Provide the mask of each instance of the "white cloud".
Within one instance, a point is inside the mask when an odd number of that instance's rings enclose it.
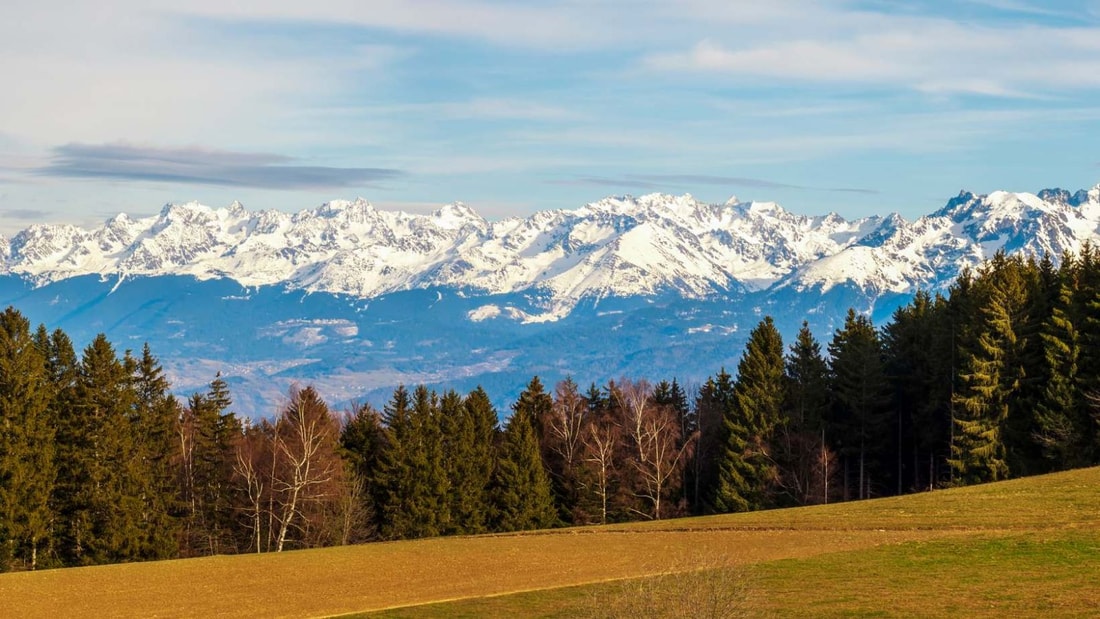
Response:
[[[1100,28],[1061,28],[1034,26],[970,26],[944,19],[854,15],[849,23],[837,25],[834,29],[811,28],[793,38],[776,37],[764,41],[731,37],[722,42],[706,38],[685,51],[648,54],[642,65],[659,72],[687,72],[819,84],[847,84],[888,87],[938,93],[961,93],[1008,97],[1043,96],[1048,89],[1086,90],[1100,87]]]

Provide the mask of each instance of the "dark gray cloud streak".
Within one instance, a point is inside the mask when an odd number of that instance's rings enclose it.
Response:
[[[742,177],[683,174],[653,174],[649,175],[627,175],[620,178],[594,177],[579,177],[571,179],[549,181],[550,184],[610,187],[621,188],[658,189],[675,185],[680,187],[702,185],[740,187],[846,193],[878,195],[880,191],[863,188],[829,187],[819,187],[782,183],[761,179]]]
[[[383,168],[346,168],[294,165],[294,159],[276,154],[221,151],[194,148],[172,149],[113,144],[94,145],[69,144],[54,148],[50,164],[36,170],[38,174],[55,177],[126,180],[276,189],[318,189],[362,186],[405,176],[401,170]]]
[[[23,220],[43,220],[51,216],[52,212],[43,210],[33,209],[6,209],[0,211],[0,215],[14,219]]]

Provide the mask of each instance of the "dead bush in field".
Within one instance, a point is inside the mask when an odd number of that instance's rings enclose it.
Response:
[[[734,618],[747,616],[750,591],[743,568],[723,566],[670,572],[656,576],[628,580],[602,588],[591,598],[587,616],[600,619],[673,618]]]

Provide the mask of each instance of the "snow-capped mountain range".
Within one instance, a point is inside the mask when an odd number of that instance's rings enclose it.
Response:
[[[827,289],[847,281],[869,292],[902,292],[949,283],[963,266],[975,264],[999,249],[1058,255],[1095,237],[1100,229],[1100,187],[1085,191],[1044,190],[1038,194],[997,192],[981,197],[964,191],[940,210],[910,223],[896,214],[848,221],[835,214],[813,217],[793,214],[771,202],[705,204],[686,196],[653,195],[609,198],[572,210],[542,211],[528,217],[489,222],[463,203],[448,204],[429,216],[379,210],[364,200],[331,202],[293,215],[273,210],[250,212],[238,203],[217,210],[197,203],[169,204],[154,216],[137,219],[121,214],[90,230],[68,225],[36,224],[0,243],[0,269],[41,285],[80,275],[127,278],[136,276],[187,275],[201,279],[228,278],[249,287],[274,285],[367,298],[397,291],[438,287],[460,288],[475,296],[538,290],[544,300],[542,314],[522,316],[527,322],[562,318],[582,299],[676,293],[685,298],[700,298],[737,289],[752,291],[785,287]]]
[[[194,203],[166,205],[155,217],[117,216],[92,229],[38,223],[0,242],[0,303],[16,305],[34,321],[67,330],[79,346],[101,331],[125,348],[149,342],[182,392],[197,389],[220,370],[237,390],[240,413],[267,415],[290,383],[314,383],[336,403],[364,396],[380,402],[398,382],[464,389],[481,383],[503,403],[537,373],[549,384],[569,374],[586,383],[622,376],[700,380],[722,366],[734,368],[746,333],[767,313],[788,337],[806,319],[824,341],[852,306],[880,322],[919,289],[945,289],[960,272],[1001,250],[1056,257],[1100,239],[1100,187],[1075,192],[959,194],[938,211],[910,222],[895,214],[849,221],[837,215],[802,216],[769,202],[702,203],[689,196],[610,197],[572,210],[549,211],[491,222],[457,202],[426,216],[378,210],[365,201],[334,201],[302,212],[250,211],[238,203],[216,209]]]

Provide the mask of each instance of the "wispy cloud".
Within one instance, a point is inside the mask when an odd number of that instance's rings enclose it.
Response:
[[[22,209],[5,209],[0,211],[4,217],[26,221],[39,221],[47,219],[52,215],[51,211],[21,208]]]
[[[549,184],[562,185],[652,189],[659,189],[671,187],[693,187],[698,185],[767,189],[786,189],[790,190],[853,193],[869,195],[878,195],[880,191],[863,188],[833,187],[819,187],[778,182],[763,179],[744,177],[689,174],[637,174],[617,178],[587,176],[547,181]]]
[[[776,189],[805,189],[805,187],[755,178],[689,174],[675,174],[671,175],[655,174],[656,175],[630,176],[630,178],[641,179],[655,183],[662,183],[678,185],[716,185]]]
[[[622,189],[660,189],[659,183],[649,182],[632,177],[618,178],[614,178],[590,176],[581,176],[581,177],[562,179],[554,179],[546,181],[546,184],[562,186],[583,186],[600,187]]]
[[[1048,96],[1046,90],[1053,87],[1078,91],[1100,88],[1100,28],[1060,28],[1031,25],[994,27],[976,27],[938,18],[911,18],[878,16],[864,24],[854,18],[831,31],[815,29],[813,34],[756,41],[751,39],[728,43],[709,38],[701,40],[687,50],[649,54],[643,58],[643,66],[658,72],[688,72],[818,84],[847,84],[941,93],[1027,98]],[[1043,46],[1025,45],[1023,41],[1043,41]]]
[[[1054,8],[1046,5],[1014,0],[965,0],[967,3],[990,8],[1009,13],[1016,13],[1026,15],[1080,19],[1082,14],[1070,10]]]
[[[38,174],[57,177],[166,182],[187,184],[266,188],[271,189],[319,189],[366,186],[403,176],[403,171],[386,168],[351,168],[296,165],[293,158],[269,153],[248,153],[190,148],[173,149],[116,144],[91,145],[70,144],[54,148],[51,163],[37,170]]]

